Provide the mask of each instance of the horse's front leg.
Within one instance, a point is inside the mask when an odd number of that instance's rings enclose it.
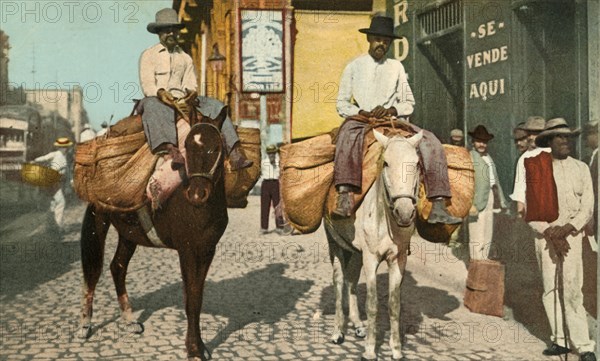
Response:
[[[89,338],[92,334],[92,322],[94,293],[102,271],[103,265],[106,234],[110,225],[109,220],[107,215],[96,211],[92,205],[88,205],[82,224],[80,245],[81,249],[81,258],[83,274],[80,326],[78,334],[80,338]]]
[[[115,286],[120,309],[121,311],[121,319],[130,331],[137,334],[140,334],[144,332],[144,325],[133,319],[133,313],[126,288],[126,276],[129,263],[136,249],[136,244],[119,235],[119,239],[116,251],[110,266],[111,272]]]
[[[389,296],[388,301],[390,324],[390,334],[389,345],[392,352],[392,360],[402,360],[402,349],[400,327],[400,316],[401,302],[400,298],[401,288],[401,284],[406,264],[406,255],[399,255],[398,257],[388,260],[389,276]]]
[[[366,335],[366,330],[360,318],[357,297],[357,286],[362,268],[362,258],[361,254],[357,253],[346,252],[347,258],[347,263],[345,268],[346,272],[345,278],[348,297],[349,319],[352,323],[355,329],[355,335],[360,338],[364,338]]]
[[[185,249],[179,250],[180,265],[181,269],[184,286],[184,300],[187,319],[186,347],[189,361],[207,361],[211,359],[211,355],[201,338],[200,321],[200,316],[203,299],[203,291],[207,274],[215,252],[214,246],[211,250],[189,249]]]
[[[376,323],[378,308],[377,285],[377,269],[380,262],[377,256],[366,250],[363,253],[363,265],[365,272],[366,283],[367,287],[366,302],[366,310],[368,322],[366,336],[365,347],[365,351],[363,354],[362,360],[377,360],[375,349],[376,345]]]

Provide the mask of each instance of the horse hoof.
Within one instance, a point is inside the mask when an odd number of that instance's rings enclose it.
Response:
[[[361,338],[365,338],[366,336],[366,328],[364,327],[359,327],[355,329],[355,333],[356,337]]]
[[[332,338],[331,341],[332,343],[338,345],[342,344],[345,340],[345,338],[344,334],[340,334],[337,338]]]
[[[93,327],[90,323],[89,325],[81,326],[77,334],[78,338],[83,339],[89,339],[92,335],[93,331]]]
[[[139,322],[135,321],[136,322],[131,322],[127,324],[127,330],[135,334],[140,334],[144,333],[145,329],[143,324]]]

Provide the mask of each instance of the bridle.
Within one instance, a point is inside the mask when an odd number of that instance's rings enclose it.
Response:
[[[416,163],[417,169],[414,171],[418,172],[413,181],[412,189],[412,193],[406,193],[394,194],[390,193],[390,188],[391,183],[385,167],[382,170],[381,176],[383,181],[386,205],[393,210],[395,201],[402,198],[407,198],[411,200],[414,206],[417,202],[417,198],[419,183],[419,178],[418,174],[420,174],[420,163],[418,162]]]
[[[223,146],[221,146],[218,156],[215,162],[211,168],[209,172],[196,172],[188,174],[188,179],[196,178],[199,177],[204,178],[212,182],[214,181],[215,174],[223,156]],[[190,133],[191,134],[193,129],[202,125],[209,126],[213,128],[219,135],[220,133],[219,129],[215,125],[208,123],[197,123],[191,128]]]

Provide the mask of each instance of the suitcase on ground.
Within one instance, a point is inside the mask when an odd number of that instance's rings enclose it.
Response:
[[[467,285],[464,298],[464,305],[472,312],[488,315],[502,317],[504,313],[503,307],[504,303],[504,288],[505,267],[501,262],[490,260],[472,260],[468,268]]]

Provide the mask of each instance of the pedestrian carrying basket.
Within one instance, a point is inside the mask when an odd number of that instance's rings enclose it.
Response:
[[[110,211],[132,211],[141,207],[144,203],[146,198],[145,193],[147,183],[154,169],[157,157],[151,153],[143,131],[139,131],[127,135],[99,137],[77,145],[75,155],[74,187],[79,197],[83,200],[89,202],[102,209]],[[139,119],[131,119],[139,122]]]

